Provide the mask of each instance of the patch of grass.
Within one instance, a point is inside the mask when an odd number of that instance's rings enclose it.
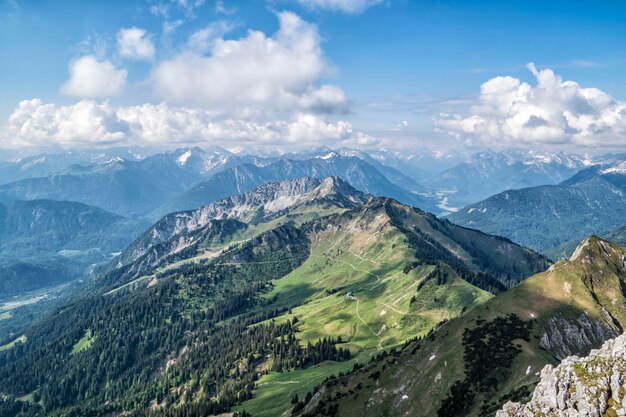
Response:
[[[70,354],[73,355],[89,348],[92,344],[96,337],[92,335],[91,329],[87,329],[87,330],[82,338],[78,340],[78,342],[73,346],[71,351]]]
[[[302,370],[281,373],[273,372],[262,377],[257,383],[254,398],[237,407],[238,411],[245,410],[256,417],[272,417],[279,416],[292,407],[291,400],[296,393],[301,399],[316,386],[323,382],[327,377],[351,370],[354,364],[359,359],[353,359],[349,361],[324,363]]]
[[[320,243],[313,247],[311,255],[303,265],[285,277],[274,282],[275,286],[268,298],[276,297],[276,307],[292,307],[292,312],[299,320],[298,326],[301,332],[298,336],[303,342],[314,341],[327,335],[341,336],[353,352],[371,349],[380,350],[400,345],[407,339],[426,334],[439,322],[458,316],[467,308],[477,303],[481,303],[491,298],[490,294],[473,286],[455,275],[443,286],[430,281],[417,292],[418,285],[432,270],[434,265],[420,265],[404,274],[404,267],[415,258],[410,248],[404,243],[402,235],[395,229],[388,227],[379,232],[376,240],[369,238],[372,232],[367,230],[347,232],[340,230],[329,233]]]
[[[18,401],[27,402],[31,404],[34,404],[35,402],[35,397],[34,399],[35,393],[35,391],[34,391],[22,396],[16,398]]]
[[[14,340],[2,346],[0,346],[0,351],[2,351],[7,350],[13,348],[16,344],[21,343],[26,343],[27,339],[26,335],[22,335],[20,336]]]

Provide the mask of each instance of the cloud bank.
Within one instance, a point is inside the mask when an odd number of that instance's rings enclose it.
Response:
[[[292,147],[315,144],[342,144],[348,146],[376,144],[376,139],[366,134],[356,131],[350,123],[345,121],[329,122],[317,115],[308,113],[296,113],[288,118],[262,121],[232,118],[199,108],[175,107],[162,103],[157,105],[145,104],[137,106],[113,107],[107,101],[100,103],[93,100],[82,100],[73,105],[59,106],[36,99],[22,101],[9,118],[6,134],[5,144],[13,147],[28,146],[45,147],[53,144],[68,148],[100,147],[134,145],[157,145],[228,144],[235,145],[245,143]]]
[[[441,114],[434,120],[438,127],[471,145],[502,147],[561,147],[616,148],[623,147],[626,139],[626,103],[618,101],[599,89],[593,88],[584,88],[572,81],[565,81],[550,69],[539,70],[532,63],[527,66],[537,81],[534,86],[513,77],[496,77],[485,82],[481,87],[478,100],[466,115],[452,114]]]
[[[133,86],[134,90],[144,89],[143,95],[152,96],[157,104],[112,105],[108,99],[124,92],[127,82],[127,70],[100,56],[86,54],[70,62],[70,78],[60,87],[63,94],[80,98],[77,103],[60,106],[37,98],[20,102],[0,134],[0,147],[35,147],[58,146],[69,148],[139,145],[204,144],[247,143],[287,147],[298,147],[319,144],[338,144],[355,145],[377,143],[374,138],[354,129],[350,123],[342,120],[327,121],[326,117],[347,113],[349,102],[342,88],[320,82],[332,69],[324,55],[317,27],[291,12],[278,13],[279,29],[271,35],[251,30],[238,39],[224,39],[225,34],[233,28],[228,22],[216,21],[193,33],[166,60],[156,60],[156,48],[150,35],[143,29],[135,27],[120,29],[117,34],[117,58],[151,61],[152,69],[148,78]],[[177,2],[181,8],[196,8],[198,1]]]

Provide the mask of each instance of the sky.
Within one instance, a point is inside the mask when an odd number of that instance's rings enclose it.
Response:
[[[626,1],[598,1],[294,0],[150,0],[102,1],[0,0],[0,148],[43,150],[141,146],[164,147],[220,145],[234,150],[269,149],[289,150],[320,145],[397,149],[523,149],[597,153],[626,149]]]

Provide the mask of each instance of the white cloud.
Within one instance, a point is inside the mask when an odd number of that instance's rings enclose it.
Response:
[[[512,77],[495,77],[482,84],[478,102],[473,105],[468,115],[457,115],[441,114],[435,121],[439,128],[465,140],[469,144],[496,146],[536,146],[571,147],[580,146],[602,148],[623,147],[626,134],[626,103],[617,101],[601,90],[594,88],[584,88],[572,81],[564,81],[550,69],[538,70],[533,63],[527,66],[536,79],[536,85],[531,85]]]
[[[395,131],[401,131],[409,129],[410,126],[409,125],[408,121],[404,120],[402,122],[398,123],[395,127],[390,130]]]
[[[198,8],[204,5],[205,0],[165,0],[153,3],[150,8],[150,12],[154,15],[166,17],[171,13],[172,6],[185,12],[190,16],[193,16],[194,11]]]
[[[327,86],[320,88],[316,85],[329,68],[320,45],[320,38],[316,26],[309,24],[293,13],[284,12],[278,14],[280,26],[278,31],[270,37],[259,31],[249,31],[247,36],[237,40],[211,39],[208,33],[201,33],[189,40],[199,49],[208,48],[206,55],[195,50],[186,50],[168,60],[161,62],[152,73],[152,82],[159,98],[170,102],[188,105],[198,105],[209,108],[233,108],[248,111],[251,106],[266,111],[290,111],[294,109],[306,111],[345,111],[348,102],[339,87]]]
[[[305,7],[312,9],[317,9],[337,11],[348,13],[360,13],[364,11],[368,8],[382,3],[383,0],[296,0]]]
[[[235,119],[222,114],[197,108],[173,107],[164,103],[157,105],[148,104],[115,108],[107,102],[99,103],[92,100],[83,100],[71,106],[59,106],[44,103],[39,99],[22,101],[10,117],[8,125],[4,130],[0,147],[31,146],[48,146],[57,145],[67,148],[122,145],[217,144],[229,144],[233,146],[249,143],[256,145],[275,145],[289,147],[298,147],[321,144],[344,145],[370,145],[376,143],[376,139],[361,132],[355,131],[350,123],[345,121],[329,122],[317,115],[308,113],[297,113],[285,119],[257,120]]]
[[[237,8],[236,7],[226,6],[226,5],[223,0],[217,0],[215,4],[215,12],[218,13],[226,15],[232,15],[237,12]]]
[[[202,6],[205,2],[205,0],[174,0],[177,5],[185,10],[192,11],[197,8]]]
[[[134,27],[119,30],[117,37],[119,52],[122,57],[140,60],[149,60],[153,58],[155,54],[155,47],[148,33],[143,29]]]
[[[350,123],[334,116],[329,120],[321,114],[339,115],[348,112],[348,100],[343,90],[336,86],[323,83],[324,77],[332,71],[324,56],[317,27],[304,21],[292,12],[278,13],[279,29],[273,35],[251,30],[240,39],[228,40],[223,37],[231,28],[231,23],[218,21],[191,35],[168,60],[156,63],[148,80],[138,84],[137,88],[154,88],[156,98],[161,104],[146,103],[139,105],[117,107],[93,99],[111,97],[125,90],[127,72],[102,56],[87,53],[70,63],[70,78],[61,88],[62,93],[83,98],[75,104],[62,106],[36,99],[22,101],[10,117],[6,126],[0,132],[0,147],[31,146],[41,147],[58,146],[69,148],[119,146],[127,145],[216,144],[234,146],[264,145],[295,148],[313,145],[369,145],[377,143],[377,139],[354,129]],[[120,30],[117,35],[119,56],[137,59],[149,59],[155,56],[155,47],[145,30],[133,27]],[[195,5],[199,2],[188,2],[176,6]]]
[[[69,67],[70,71],[70,79],[61,86],[61,92],[66,95],[81,97],[92,98],[110,97],[120,93],[126,84],[127,72],[125,69],[119,69],[108,60],[98,60],[94,55],[85,55],[71,62]]]
[[[200,54],[208,52],[213,47],[216,40],[222,38],[227,33],[233,29],[233,25],[226,21],[217,21],[209,24],[204,28],[193,33],[189,38],[187,44],[188,48],[192,51]]]
[[[39,146],[46,145],[75,146],[96,145],[105,146],[123,141],[127,134],[127,129],[116,116],[115,110],[106,102],[99,104],[92,100],[83,100],[73,105],[56,107],[56,105],[44,103],[39,99],[21,101],[9,118],[8,125],[5,130],[5,146]]]

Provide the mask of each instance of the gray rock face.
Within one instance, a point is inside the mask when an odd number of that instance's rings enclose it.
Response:
[[[294,207],[311,203],[324,201],[337,207],[352,208],[367,201],[368,197],[337,177],[318,179],[306,177],[293,180],[265,184],[246,193],[229,197],[194,210],[169,214],[154,225],[123,252],[115,261],[116,268],[133,263],[151,251],[154,251],[150,265],[162,258],[185,249],[202,237],[204,231],[210,233],[216,230],[214,220],[235,220],[254,223],[268,218]],[[158,251],[153,250],[159,245]]]
[[[568,356],[579,354],[587,352],[594,346],[598,346],[604,341],[618,335],[617,330],[606,324],[611,322],[609,317],[606,323],[591,319],[586,313],[582,313],[577,319],[567,319],[559,317],[551,317],[548,321],[545,327],[545,331],[540,341],[540,346],[545,349],[553,353],[557,359],[561,360]]]
[[[501,410],[497,412],[496,417],[585,417],[626,416],[626,335],[622,335],[614,339],[607,341],[600,349],[592,350],[588,357],[580,358],[572,355],[563,360],[557,367],[547,366],[542,370],[541,379],[535,390],[531,401],[526,404],[508,402]]]

